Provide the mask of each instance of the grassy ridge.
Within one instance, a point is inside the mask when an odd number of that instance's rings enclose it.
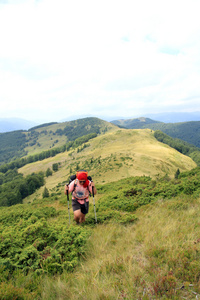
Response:
[[[122,126],[129,129],[148,128],[154,130],[159,130],[172,137],[173,138],[177,138],[187,142],[198,147],[200,147],[200,122],[198,121],[183,122],[175,123],[169,123],[157,122],[157,121],[146,118],[140,118],[138,119],[117,120],[113,121],[114,124]]]
[[[18,171],[26,176],[31,173],[41,171],[45,172],[48,168],[52,168],[53,163],[59,163],[59,167],[58,172],[54,172],[53,176],[49,176],[46,180],[46,185],[49,190],[53,189],[57,184],[68,181],[70,173],[74,174],[77,169],[87,169],[95,182],[101,184],[107,182],[111,182],[132,176],[150,176],[154,178],[158,178],[166,175],[173,177],[178,167],[181,172],[195,168],[196,164],[188,157],[183,155],[166,145],[157,141],[154,136],[152,130],[126,130],[123,129],[105,133],[86,143],[87,147],[82,151],[78,151],[78,148],[74,150],[59,154],[52,158],[26,165]],[[30,197],[30,202],[34,197],[41,198],[42,192],[42,188],[35,195]]]

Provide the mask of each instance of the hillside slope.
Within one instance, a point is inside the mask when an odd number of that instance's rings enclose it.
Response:
[[[200,276],[200,241],[199,237],[200,189],[200,167],[187,172],[181,173],[178,179],[163,178],[156,180],[144,176],[140,177],[132,177],[98,186],[98,199],[95,194],[98,224],[95,224],[92,197],[90,198],[91,206],[84,225],[78,226],[73,222],[69,222],[66,195],[58,192],[41,200],[37,198],[32,204],[21,204],[10,207],[0,207],[0,232],[1,236],[0,259],[0,299],[46,300],[53,299],[65,300],[94,299],[164,299],[198,299],[200,292],[199,280]],[[70,207],[71,221],[73,215],[70,200]]]
[[[170,136],[174,138],[178,138],[191,144],[195,145],[196,147],[200,147],[200,121],[194,121],[192,122],[184,122],[172,124],[170,123],[162,123],[152,124],[148,125],[148,128],[150,128],[154,130],[160,130]]]
[[[57,172],[53,172],[53,175],[46,178],[46,185],[48,189],[52,189],[57,185],[68,180],[70,174],[75,173],[77,169],[87,169],[96,183],[112,182],[124,178],[131,176],[143,176],[160,177],[166,175],[173,177],[178,168],[182,171],[189,170],[196,167],[195,162],[190,158],[182,154],[165,144],[158,142],[155,138],[152,131],[148,129],[129,130],[121,129],[105,133],[106,134],[98,136],[87,143],[85,148],[72,150],[68,152],[60,153],[54,157],[26,165],[19,170],[20,173],[27,175],[33,172],[45,171],[55,163],[59,163],[59,168]],[[38,192],[41,194],[41,190]]]
[[[59,123],[48,125],[42,124],[44,125],[37,126],[29,130],[28,135],[30,140],[25,150],[28,151],[28,155],[41,152],[41,151],[50,149],[54,147],[61,146],[68,141],[73,141],[78,138],[85,135],[92,133],[100,134],[114,129],[117,127],[115,125],[103,120],[96,118],[91,117],[89,118],[85,118],[67,122]],[[35,139],[35,143],[33,146],[31,141]],[[30,139],[31,135],[33,137]]]
[[[148,128],[154,130],[159,130],[172,137],[180,139],[196,146],[196,147],[200,147],[200,121],[183,122],[175,123],[167,123],[159,122],[146,118],[139,118],[137,119],[132,119],[118,120],[112,121],[113,124],[121,126],[125,128],[132,129],[141,129]]]
[[[3,133],[0,133],[0,164],[6,163],[18,158],[26,156],[38,154],[44,151],[50,150],[66,145],[67,142],[72,141],[78,138],[91,133],[100,134],[117,128],[116,126],[106,121],[96,118],[88,118],[80,119],[68,122],[58,123],[52,123],[42,124],[38,126],[34,127],[27,131],[19,131]]]

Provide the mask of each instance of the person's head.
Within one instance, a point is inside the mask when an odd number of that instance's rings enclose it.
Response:
[[[79,183],[82,185],[84,185],[86,181],[84,180],[79,180]]]
[[[77,176],[77,178],[79,181],[80,185],[84,185],[82,186],[87,187],[89,183],[87,176],[88,175],[84,172],[79,172]]]

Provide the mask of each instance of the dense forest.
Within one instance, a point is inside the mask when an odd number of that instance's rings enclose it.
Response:
[[[0,206],[11,206],[22,202],[23,199],[32,194],[40,187],[44,185],[44,174],[40,172],[39,174],[34,174],[34,173],[24,178],[21,173],[19,175],[16,169],[13,170],[9,170],[5,173],[0,173]]]
[[[192,121],[194,122],[189,122],[177,123],[173,124],[169,123],[165,124],[166,123],[160,123],[149,125],[149,129],[150,128],[154,130],[159,130],[174,138],[177,138],[185,141],[196,146],[196,147],[200,147],[200,122],[196,121],[198,122]]]
[[[56,134],[60,135],[64,135],[67,136],[70,141],[72,141],[78,138],[83,135],[91,134],[92,133],[101,134],[102,120],[95,118],[87,118],[85,119],[81,119],[69,122],[67,124],[64,129],[60,129],[56,130]]]
[[[3,163],[10,161],[10,159],[14,160],[15,158],[24,156],[27,154],[24,149],[26,145],[26,136],[23,131],[11,131],[13,132],[4,133],[0,133],[0,165]]]
[[[167,144],[171,147],[175,149],[181,153],[190,157],[195,161],[198,166],[200,166],[200,148],[196,147],[195,146],[183,141],[183,140],[171,137],[159,130],[156,130],[154,133],[155,138],[159,141],[163,143]]]

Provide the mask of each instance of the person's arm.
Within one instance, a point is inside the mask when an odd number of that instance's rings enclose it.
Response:
[[[95,185],[93,181],[91,181],[91,186],[90,184],[91,190],[90,191],[92,194],[92,188],[94,192],[94,196],[97,192]]]
[[[69,187],[67,183],[65,186],[64,194],[67,195],[67,191],[69,190]]]
[[[67,191],[68,189],[68,193],[72,192],[74,187],[74,182],[73,180],[70,184],[66,184],[65,186],[65,190],[64,191],[65,195],[67,195]]]

